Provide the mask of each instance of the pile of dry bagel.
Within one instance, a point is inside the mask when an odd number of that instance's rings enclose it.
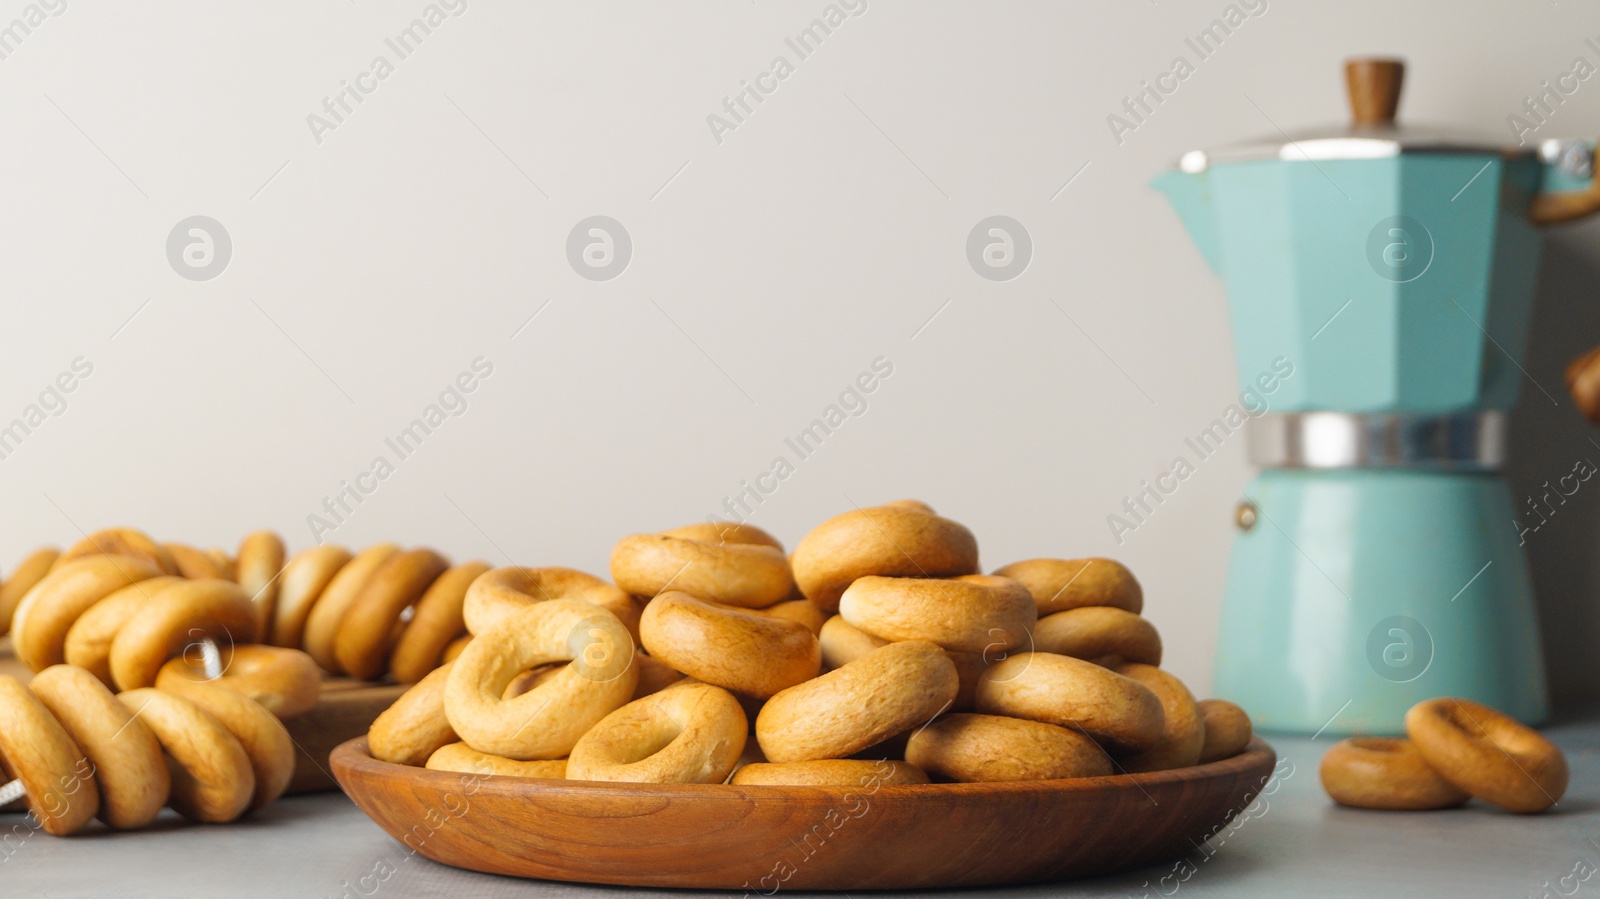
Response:
[[[566,568],[505,568],[486,571],[466,589],[462,616],[472,639],[374,721],[367,740],[373,756],[391,762],[482,774],[606,781],[757,784],[841,784],[1054,779],[1179,768],[1235,755],[1252,739],[1249,719],[1236,705],[1216,700],[1197,702],[1178,679],[1159,668],[1162,641],[1142,611],[1142,590],[1125,567],[1106,559],[1029,559],[980,575],[977,544],[970,530],[914,500],[845,512],[810,531],[787,558],[779,541],[752,525],[711,523],[625,537],[611,553],[612,583]]]

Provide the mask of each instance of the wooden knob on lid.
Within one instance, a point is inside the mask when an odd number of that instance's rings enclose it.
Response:
[[[1353,125],[1357,127],[1390,127],[1395,122],[1404,76],[1404,61],[1396,59],[1376,58],[1357,58],[1346,61],[1345,70]]]

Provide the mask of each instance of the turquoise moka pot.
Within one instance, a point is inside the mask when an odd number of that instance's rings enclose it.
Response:
[[[1246,425],[1251,462],[1263,470],[1244,490],[1227,577],[1213,691],[1243,705],[1262,729],[1298,733],[1401,733],[1406,710],[1422,699],[1450,695],[1484,702],[1531,724],[1545,719],[1548,705],[1539,630],[1512,497],[1503,476],[1505,412],[1518,398],[1542,226],[1590,214],[1600,203],[1592,176],[1594,146],[1582,141],[1549,141],[1525,148],[1395,124],[1404,65],[1394,60],[1359,60],[1346,64],[1354,124],[1186,155],[1153,185],[1168,197],[1210,266],[1226,283],[1240,385],[1264,397],[1270,410]]]

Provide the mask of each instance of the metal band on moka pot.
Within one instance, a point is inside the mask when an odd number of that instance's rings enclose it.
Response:
[[[1247,422],[1247,444],[1250,463],[1260,468],[1293,470],[1390,469],[1460,473],[1500,471],[1506,458],[1506,419],[1502,411],[1433,415],[1398,413],[1353,413],[1320,411],[1269,414]]]

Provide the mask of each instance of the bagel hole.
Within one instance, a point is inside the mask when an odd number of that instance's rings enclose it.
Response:
[[[1470,737],[1476,739],[1489,739],[1494,742],[1485,728],[1460,706],[1455,704],[1441,708],[1440,716],[1446,723]]]

